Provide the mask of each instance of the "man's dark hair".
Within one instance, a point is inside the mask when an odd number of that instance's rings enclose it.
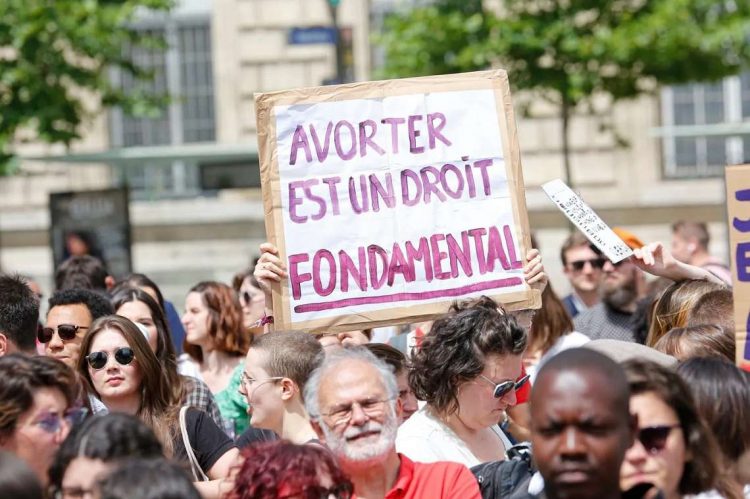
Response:
[[[688,316],[687,325],[690,326],[706,324],[714,324],[720,326],[726,331],[731,334],[735,333],[734,313],[734,300],[732,291],[729,289],[717,289],[706,293],[697,300],[689,312]]]
[[[419,400],[424,400],[441,413],[450,414],[458,410],[458,401],[457,396],[460,385],[474,379],[482,373],[488,355],[520,355],[525,350],[527,342],[527,333],[516,322],[514,318],[502,309],[490,298],[484,296],[479,299],[455,303],[451,308],[447,315],[435,322],[429,334],[425,336],[419,351],[415,354],[412,362],[413,368],[409,374],[409,384]]]
[[[115,311],[109,300],[101,294],[88,289],[73,288],[56,291],[50,298],[48,302],[50,311],[54,307],[59,306],[81,304],[87,307],[92,317],[92,320],[108,315],[113,315]]]
[[[568,250],[582,246],[589,246],[589,242],[585,235],[579,231],[575,231],[569,235],[563,243],[560,252],[561,261],[564,268],[567,264],[566,257],[565,255]]]
[[[55,272],[55,286],[57,290],[61,290],[71,288],[78,288],[104,291],[106,288],[106,278],[108,274],[106,267],[100,259],[89,255],[84,255],[80,256],[72,256],[62,262]]]
[[[142,459],[138,458],[129,458],[117,463],[111,471],[98,481],[99,497],[103,499],[126,499],[136,497],[143,499],[163,499],[170,498],[193,499],[200,499],[200,495],[194,486],[184,467],[177,463],[161,458]]]
[[[629,413],[630,390],[625,373],[621,366],[609,357],[597,351],[587,348],[573,348],[559,353],[546,362],[537,375],[535,386],[541,386],[541,381],[546,377],[555,373],[568,371],[587,372],[600,379],[605,379],[613,394],[617,395],[616,401],[619,406],[615,409],[626,417]],[[534,393],[532,388],[532,399]]]
[[[28,352],[34,350],[39,317],[39,301],[24,279],[17,275],[2,275],[0,277],[0,333],[4,334],[19,350]]]

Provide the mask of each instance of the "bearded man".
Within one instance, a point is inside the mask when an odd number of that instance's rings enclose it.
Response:
[[[638,304],[638,300],[643,297],[645,286],[643,271],[635,264],[632,258],[628,258],[617,263],[613,263],[607,259],[602,268],[604,275],[600,287],[601,302],[588,310],[581,313],[574,319],[575,330],[587,335],[592,339],[611,339],[636,342],[634,316]],[[636,236],[622,229],[615,228],[614,232],[632,249],[640,248],[644,245]]]
[[[321,440],[335,455],[341,468],[353,480],[355,497],[368,499],[449,498],[462,498],[479,499],[481,495],[474,475],[463,465],[449,462],[425,463],[413,462],[395,450],[395,440],[402,409],[394,374],[387,364],[362,347],[353,347],[329,352],[321,365],[314,371],[305,387],[305,406],[311,418],[313,427]]]

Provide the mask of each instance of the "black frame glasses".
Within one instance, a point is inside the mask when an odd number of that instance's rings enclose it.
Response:
[[[59,324],[56,328],[58,334],[63,341],[69,341],[75,338],[79,329],[88,329],[88,327],[71,324]],[[55,332],[55,328],[44,327],[37,329],[37,338],[40,343],[48,343],[52,338]]]
[[[593,259],[589,259],[577,260],[569,262],[570,267],[575,271],[580,271],[584,268],[587,263],[591,265],[592,269],[599,270],[603,269],[604,265],[605,265],[607,260],[604,258],[595,258]]]
[[[496,383],[483,375],[479,375],[479,377],[488,382],[494,386],[493,393],[493,397],[500,399],[512,390],[518,391],[521,388],[528,382],[530,375],[527,374],[516,381],[507,380],[499,383]]]
[[[96,352],[93,352],[86,356],[87,361],[90,367],[95,370],[99,370],[103,368],[107,365],[109,359],[109,355],[107,352],[100,351]],[[128,347],[120,347],[114,351],[114,357],[117,363],[121,365],[128,365],[134,360],[135,354],[132,348]]]
[[[658,425],[640,428],[639,427],[637,438],[649,454],[657,454],[664,450],[671,431],[676,428],[680,428],[680,424],[675,424],[673,425]]]

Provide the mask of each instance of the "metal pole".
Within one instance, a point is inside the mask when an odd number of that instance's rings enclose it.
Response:
[[[339,1],[335,0],[328,0],[328,4],[332,21],[332,25],[336,33],[335,53],[336,63],[336,77],[337,83],[345,83],[344,65],[343,56],[343,46],[341,36],[341,31],[338,22],[338,7]]]

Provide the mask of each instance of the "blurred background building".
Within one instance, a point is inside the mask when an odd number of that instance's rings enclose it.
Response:
[[[117,110],[94,113],[83,138],[70,149],[27,142],[16,148],[22,159],[20,174],[0,179],[0,268],[32,275],[50,292],[53,267],[49,236],[49,193],[129,185],[131,200],[133,270],[150,275],[179,304],[189,286],[203,279],[227,280],[235,272],[248,265],[265,235],[258,169],[254,93],[336,82],[336,51],[329,38],[331,19],[327,0],[182,0],[170,16],[142,16],[137,26],[142,31],[164,33],[169,45],[166,51],[141,50],[130,53],[134,61],[154,70],[153,89],[177,96],[159,119],[134,119]],[[728,163],[750,162],[750,90],[750,73],[710,85],[694,84],[662,89],[658,95],[616,105],[610,110],[612,122],[629,145],[624,148],[592,118],[578,117],[571,123],[572,179],[579,193],[612,225],[626,226],[644,240],[670,240],[670,224],[680,218],[710,222],[713,253],[726,259],[726,243],[723,168]],[[558,293],[567,291],[557,253],[569,227],[538,186],[563,174],[558,110],[538,104],[530,119],[517,112],[517,117],[531,227],[536,234]],[[388,12],[421,2],[414,0],[341,0],[337,15],[343,38],[342,70],[346,80],[367,81],[382,62],[383,52],[371,40]],[[113,72],[111,77],[125,90],[134,83]]]

